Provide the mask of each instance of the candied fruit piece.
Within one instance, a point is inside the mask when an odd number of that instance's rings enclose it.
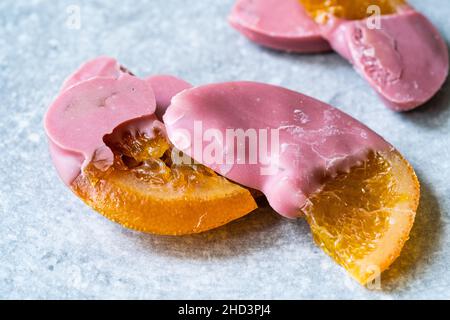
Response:
[[[166,235],[178,235],[202,232],[218,227],[243,216],[256,209],[256,204],[249,190],[237,185],[218,175],[210,169],[192,161],[179,163],[182,154],[171,146],[164,133],[155,129],[154,135],[150,137],[139,132],[135,134],[128,132],[124,133],[119,141],[115,138],[105,137],[105,142],[114,153],[114,164],[105,171],[98,170],[93,161],[73,183],[72,188],[82,200],[108,218],[132,229],[147,232]]]
[[[355,167],[348,173],[340,173],[337,178],[328,180],[321,191],[316,195],[310,198],[310,202],[304,210],[307,220],[310,225],[316,243],[337,262],[347,269],[360,283],[367,283],[388,267],[399,254],[412,226],[418,202],[418,182],[409,166],[396,151],[387,156],[373,153],[363,165]]]
[[[350,20],[356,20],[363,19],[373,14],[374,13],[367,10],[371,6],[378,6],[382,15],[391,14],[397,11],[398,6],[407,3],[403,0],[299,0],[308,13],[318,22],[321,23],[326,22],[327,17],[330,15]]]

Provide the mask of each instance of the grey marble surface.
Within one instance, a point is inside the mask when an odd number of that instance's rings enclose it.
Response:
[[[0,195],[0,298],[250,298],[299,299],[342,298],[359,299],[450,298],[450,138],[450,86],[448,82],[431,102],[416,111],[404,114],[393,113],[384,107],[376,95],[345,61],[335,54],[311,55],[289,55],[263,49],[248,42],[227,25],[226,17],[234,0],[81,1],[1,0],[0,6]],[[59,180],[50,161],[42,123],[43,115],[65,77],[84,61],[101,54],[113,55],[139,76],[163,73],[178,75],[195,84],[233,80],[255,80],[281,85],[310,95],[335,105],[368,125],[400,149],[415,167],[422,183],[423,191],[419,213],[411,237],[401,257],[382,278],[382,290],[366,290],[349,278],[344,271],[314,245],[305,221],[286,221],[269,210],[263,210],[212,232],[194,236],[175,238],[146,235],[126,230],[95,213],[74,196]],[[410,1],[433,21],[448,41],[450,37],[450,5],[447,0],[418,1]],[[81,26],[76,30],[70,22],[72,4],[81,10]]]

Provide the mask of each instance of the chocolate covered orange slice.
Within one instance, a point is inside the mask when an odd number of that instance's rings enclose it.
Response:
[[[447,45],[438,31],[426,17],[417,11],[404,0],[328,0],[299,0],[303,7],[317,23],[323,37],[328,40],[334,50],[347,59],[378,93],[390,108],[396,111],[407,111],[422,105],[431,99],[442,86],[448,76],[449,60]]]
[[[163,235],[178,235],[202,232],[220,226],[249,213],[256,208],[255,201],[248,190],[216,174],[211,170],[193,161],[175,150],[167,139],[164,126],[154,115],[157,101],[167,99],[167,92],[160,90],[165,95],[157,99],[149,83],[122,71],[114,59],[100,58],[86,64],[66,81],[62,92],[49,108],[45,118],[45,127],[49,140],[51,155],[58,172],[65,183],[87,204],[108,218],[132,229]]]
[[[361,123],[335,108],[307,96],[279,87],[253,82],[232,82],[204,86],[184,91],[174,98],[164,117],[169,137],[176,146],[200,162],[239,184],[262,191],[266,196],[271,206],[280,214],[289,218],[306,217],[317,243],[355,278],[364,285],[390,266],[399,255],[413,225],[420,195],[419,184],[412,167],[388,142]],[[203,137],[208,141],[188,140],[185,136]],[[221,154],[211,154],[211,150],[220,150]]]

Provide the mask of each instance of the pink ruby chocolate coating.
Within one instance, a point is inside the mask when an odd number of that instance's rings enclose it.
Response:
[[[154,92],[156,99],[156,116],[161,119],[169,106],[171,102],[172,97],[186,89],[192,88],[192,85],[185,81],[179,78],[169,75],[157,75],[146,78],[145,80],[152,88]]]
[[[61,176],[66,184],[70,185],[83,168],[92,160],[100,167],[107,167],[113,163],[113,153],[105,144],[103,140],[104,136],[111,133],[118,125],[130,120],[152,115],[156,107],[156,101],[152,90],[145,81],[123,73],[117,79],[107,78],[94,78],[75,85],[60,94],[49,108],[45,118],[45,127],[48,137],[53,145],[52,150],[53,157],[63,154],[75,155],[75,161],[65,161],[65,166],[58,167]],[[79,168],[79,159],[83,159],[83,165]]]
[[[383,99],[389,107],[396,111],[407,111],[422,105],[432,98],[442,86],[448,75],[449,64],[448,49],[440,34],[427,18],[410,7],[406,7],[399,13],[380,17],[380,29],[369,27],[366,19],[354,21],[350,21],[339,19],[331,19],[327,26],[323,27],[323,34],[330,42],[335,50],[351,62],[359,73],[364,77]]]
[[[282,215],[291,218],[301,215],[301,208],[306,204],[307,198],[322,187],[323,177],[334,176],[339,172],[345,171],[367,159],[368,154],[372,151],[384,151],[392,148],[384,139],[356,120],[335,108],[305,95],[276,86],[251,82],[230,82],[232,83],[213,84],[186,90],[173,98],[164,118],[169,139],[179,149],[185,152],[190,156],[228,178],[245,186],[262,191],[267,197],[272,207]],[[271,141],[267,143],[267,152],[256,162],[242,161],[236,150],[238,142],[225,139],[230,130],[265,132]],[[218,148],[214,149],[224,158],[206,157],[212,141]],[[253,147],[247,142],[244,154],[249,155]],[[272,147],[272,143],[278,133],[278,146]],[[265,137],[259,135],[258,148]],[[232,153],[232,161],[224,160]]]
[[[326,40],[322,37],[318,27],[315,23],[307,14],[297,0],[238,0],[235,5],[229,17],[229,21],[232,26],[252,41],[261,45],[271,48],[294,52],[320,52],[330,50],[330,46]]]

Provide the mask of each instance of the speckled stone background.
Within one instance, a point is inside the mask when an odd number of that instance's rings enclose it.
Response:
[[[393,113],[384,107],[376,95],[345,61],[335,54],[311,55],[290,55],[263,49],[250,43],[229,27],[225,20],[234,0],[79,1],[1,0],[0,5],[0,213],[0,298],[140,298],[228,298],[319,299],[323,298],[372,299],[450,298],[450,86],[448,82],[430,103],[416,111],[404,114]],[[286,221],[266,208],[217,230],[200,235],[177,238],[153,236],[129,231],[105,219],[88,208],[69,191],[58,178],[48,156],[46,140],[42,125],[43,115],[65,77],[84,61],[101,54],[113,55],[139,76],[163,73],[178,75],[195,84],[233,80],[255,80],[281,85],[308,94],[335,105],[370,126],[399,148],[415,167],[422,183],[423,190],[420,208],[411,238],[401,257],[383,277],[381,290],[363,289],[313,244],[305,221]],[[450,37],[450,5],[448,0],[410,1],[433,21],[448,41]],[[82,25],[77,29],[72,18],[79,8]]]

